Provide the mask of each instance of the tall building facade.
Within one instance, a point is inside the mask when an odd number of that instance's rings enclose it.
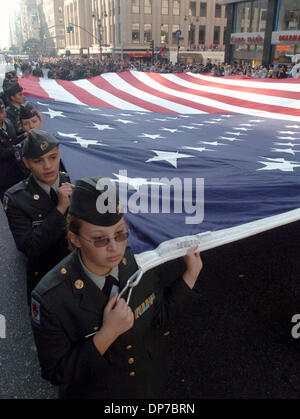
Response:
[[[66,50],[69,50],[71,55],[80,53],[80,51],[91,54],[108,54],[114,57],[121,57],[125,55],[133,57],[143,57],[151,56],[150,43],[153,39],[155,49],[165,49],[171,51],[182,51],[220,50],[224,49],[224,32],[226,25],[225,6],[218,5],[216,0],[196,1],[184,0],[64,0],[65,24],[67,28],[73,23],[73,29],[71,33],[66,32]]]
[[[253,65],[261,64],[265,65],[272,64],[289,64],[295,56],[300,55],[300,0],[218,0],[219,4],[227,5],[228,17],[228,32],[226,36],[226,61],[230,62],[234,61],[251,63]]]
[[[64,0],[37,0],[38,7],[39,11],[40,21],[40,38],[42,45],[43,55],[48,56],[53,56],[60,55],[61,51],[64,51],[66,46],[65,39],[65,31],[64,8]]]

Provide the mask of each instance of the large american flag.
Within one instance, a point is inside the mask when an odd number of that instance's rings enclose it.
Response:
[[[118,186],[127,186],[128,201],[135,202],[136,214],[129,211],[127,218],[132,232],[130,242],[141,266],[151,266],[183,254],[191,243],[198,243],[201,251],[246,237],[271,228],[300,219],[300,82],[295,80],[251,80],[241,77],[215,77],[193,73],[163,74],[129,71],[121,73],[109,73],[87,80],[70,81],[42,79],[31,77],[20,80],[28,100],[35,104],[44,119],[44,129],[54,134],[61,142],[62,159],[74,183],[80,177],[102,175],[112,178]],[[196,224],[187,222],[187,217],[193,215],[184,207],[181,213],[175,210],[177,203],[171,192],[171,212],[166,214],[160,209],[155,213],[151,212],[150,203],[147,211],[143,211],[148,194],[161,196],[163,180],[193,179],[193,184],[189,193],[191,205],[205,211]],[[203,195],[196,189],[196,179],[202,179]]]

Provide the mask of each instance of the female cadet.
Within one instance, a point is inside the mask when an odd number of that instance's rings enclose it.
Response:
[[[132,252],[126,241],[129,233],[123,214],[119,211],[120,205],[113,183],[106,178],[85,178],[77,181],[72,194],[68,217],[69,221],[68,237],[75,250],[53,269],[41,280],[32,293],[31,308],[33,330],[43,377],[55,385],[60,385],[60,398],[154,398],[163,396],[162,389],[166,374],[167,327],[174,316],[180,314],[191,297],[197,293],[192,289],[202,268],[202,264],[199,253],[195,253],[196,247],[190,248],[185,258],[161,266],[145,273],[138,285],[133,288],[129,306],[123,298],[116,299],[130,276],[135,273],[138,267]],[[111,203],[110,210],[105,212],[107,202]]]

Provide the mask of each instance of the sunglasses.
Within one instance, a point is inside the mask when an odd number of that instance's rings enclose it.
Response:
[[[98,238],[94,240],[88,239],[80,235],[78,235],[78,236],[94,245],[94,247],[99,248],[108,246],[111,241],[113,240],[116,242],[122,242],[128,239],[129,235],[129,231],[124,231],[126,232],[121,232],[117,233],[117,235],[111,238],[107,237],[108,238]]]

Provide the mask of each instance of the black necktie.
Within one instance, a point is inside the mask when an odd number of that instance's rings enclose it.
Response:
[[[57,194],[53,188],[50,188],[50,197],[53,202],[54,202],[55,206],[58,204],[58,198]]]
[[[113,285],[119,286],[119,283],[113,276],[109,275],[106,278],[104,286],[102,290],[102,291],[109,299]]]

